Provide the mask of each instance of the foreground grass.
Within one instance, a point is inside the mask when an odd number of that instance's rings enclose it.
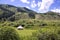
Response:
[[[53,33],[53,34],[56,33],[57,34],[58,30],[60,30],[60,27],[54,27],[52,26],[52,27],[43,27],[43,28],[39,28],[39,29],[33,30],[33,29],[24,29],[24,30],[17,30],[18,33],[18,32],[21,38],[21,40],[38,40],[34,38],[32,39],[32,37],[31,36],[34,35],[35,38],[36,35],[40,33],[41,34],[41,33],[48,33],[49,34]],[[38,33],[35,35],[35,33]],[[55,31],[55,30],[57,30]],[[40,30],[40,31],[39,30]],[[39,32],[38,32],[39,31]]]
[[[36,32],[37,30],[25,29],[23,30],[17,30],[18,34],[19,33],[21,40],[30,40],[32,35],[32,33]]]
[[[38,30],[29,30],[26,29],[22,30],[17,30],[20,36],[24,37],[29,36],[31,36],[33,32],[36,32]]]

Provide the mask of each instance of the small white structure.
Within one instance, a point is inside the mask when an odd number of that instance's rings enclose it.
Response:
[[[16,28],[19,30],[23,30],[23,27],[21,25]]]

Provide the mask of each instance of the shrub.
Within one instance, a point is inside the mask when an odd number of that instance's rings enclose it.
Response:
[[[38,40],[60,40],[60,29],[58,28],[43,28],[41,29],[37,32],[36,32],[31,36],[34,37]]]
[[[44,34],[46,33],[42,34],[38,36],[38,40],[58,40],[58,36],[55,34],[48,34],[50,33],[46,34],[48,33]]]
[[[0,40],[20,40],[20,38],[17,32],[14,28],[8,27],[2,27],[0,30]]]

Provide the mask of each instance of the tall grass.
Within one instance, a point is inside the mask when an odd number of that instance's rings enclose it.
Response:
[[[19,40],[60,40],[60,20],[42,20],[30,19],[25,19],[16,21],[13,22],[7,21],[3,23],[0,24],[1,27],[7,26],[7,27],[11,26],[12,27],[16,27],[13,29],[16,29],[21,39]],[[24,25],[24,29],[22,30],[17,30],[17,27],[20,25]]]

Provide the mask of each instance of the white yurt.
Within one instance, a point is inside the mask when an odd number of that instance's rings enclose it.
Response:
[[[16,28],[19,30],[23,30],[23,27],[21,25]]]

